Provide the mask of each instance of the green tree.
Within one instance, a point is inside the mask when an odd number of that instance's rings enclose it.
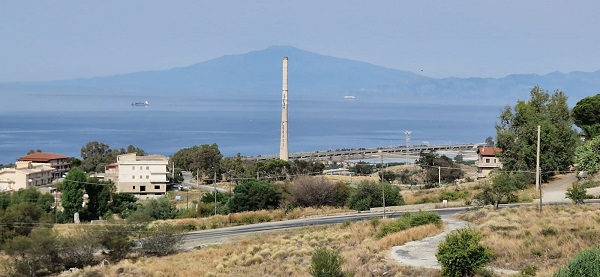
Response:
[[[41,209],[46,212],[51,212],[55,201],[53,196],[47,193],[43,193],[34,188],[29,188],[27,189],[22,189],[17,191],[10,195],[8,195],[10,199],[11,204],[25,203],[29,203],[33,204],[37,206]],[[0,204],[0,209],[2,209],[2,204]]]
[[[82,146],[80,153],[82,159],[81,168],[86,172],[90,172],[96,169],[97,165],[101,163],[107,163],[106,158],[109,154],[111,150],[109,145],[97,141],[88,142],[83,148]],[[116,161],[110,161],[115,162]]]
[[[366,210],[373,207],[383,207],[383,198],[384,194],[383,191],[385,191],[385,202],[386,206],[392,206],[403,205],[404,201],[400,192],[400,188],[387,183],[367,181],[361,181],[355,190],[351,192],[348,198],[347,203],[350,208],[361,211],[362,210]]]
[[[51,223],[53,218],[40,207],[32,203],[24,202],[11,205],[5,210],[0,210],[0,229],[0,245],[5,242],[5,241],[17,236],[26,236],[30,234],[34,228],[36,226],[40,223]]]
[[[576,159],[577,165],[579,170],[586,171],[591,174],[594,174],[600,171],[600,136],[596,136],[591,140],[586,142],[582,145],[577,148],[576,153]]]
[[[518,101],[513,110],[510,106],[506,106],[500,115],[499,121],[496,125],[497,137],[496,146],[503,150],[499,155],[505,170],[510,171],[524,171],[535,172],[536,165],[537,131],[537,125],[541,126],[541,149],[540,164],[543,181],[547,180],[554,172],[567,171],[572,164],[578,135],[572,126],[573,122],[567,103],[567,96],[562,92],[557,90],[551,95],[536,86],[531,91],[529,101]]]
[[[597,137],[600,133],[600,94],[584,98],[577,102],[572,111],[573,112],[574,122],[577,126],[581,128],[584,134],[588,138],[592,138]]]
[[[451,232],[439,245],[436,257],[442,266],[442,276],[457,277],[470,276],[474,276],[476,271],[490,261],[493,255],[490,248],[479,244],[483,236],[473,229],[463,228]]]
[[[393,171],[389,170],[383,170],[379,172],[380,178],[389,183],[390,183],[396,179],[396,175]]]
[[[420,153],[420,157],[417,162],[425,172],[425,181],[430,184],[435,184],[440,180],[446,183],[452,183],[456,180],[462,178],[464,175],[464,171],[461,170],[459,165],[455,163],[452,159],[444,155],[440,156],[434,151],[424,151]]]
[[[273,181],[284,178],[291,174],[291,165],[289,162],[279,159],[275,159],[265,162],[258,162],[256,165],[256,170],[260,173],[259,178],[266,178]]]
[[[118,155],[130,153],[136,153],[140,156],[146,155],[146,153],[143,149],[130,145],[126,148],[121,148],[120,150],[116,149],[111,149],[108,145],[97,141],[87,142],[87,144],[81,148],[80,154],[82,159],[81,164],[82,169],[86,172],[104,172],[104,165],[116,162]]]
[[[514,194],[517,190],[525,188],[525,185],[530,183],[527,176],[522,173],[508,173],[502,172],[492,176],[491,181],[491,185],[486,186],[481,193],[475,196],[482,204],[486,205],[491,204],[497,209],[500,203],[509,203],[514,202],[518,199]]]
[[[368,175],[374,172],[371,165],[364,162],[359,162],[350,170],[356,173],[358,175]]]
[[[267,182],[256,180],[249,180],[235,187],[233,195],[228,204],[231,212],[236,212],[251,211],[265,209],[272,209],[279,206],[280,196],[275,189],[274,186]]]
[[[312,256],[311,259],[311,265],[309,269],[310,274],[315,277],[343,277],[344,274],[341,268],[344,262],[343,258],[338,252],[334,250],[330,250],[326,248],[318,248]]]
[[[83,201],[84,189],[84,185],[87,181],[87,178],[84,172],[79,168],[72,168],[68,173],[63,182],[61,188],[62,195],[61,197],[61,201],[64,212],[72,221],[73,215],[77,212],[81,212],[83,209],[82,205]]]
[[[117,193],[112,195],[112,202],[109,207],[109,211],[115,214],[119,214],[122,218],[126,218],[132,213],[137,210],[136,200],[137,201],[136,197],[130,194],[124,193]]]
[[[198,170],[207,176],[213,176],[215,173],[220,174],[222,155],[217,144],[208,145],[207,143],[200,146],[194,146],[190,148],[185,148],[181,149],[171,156],[170,163],[173,163],[184,170],[193,172],[194,174]]]

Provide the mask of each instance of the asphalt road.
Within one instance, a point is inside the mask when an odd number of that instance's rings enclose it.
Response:
[[[251,234],[259,232],[276,231],[302,227],[311,226],[342,223],[348,221],[353,221],[366,220],[375,217],[382,218],[383,212],[362,212],[356,213],[330,216],[306,218],[290,220],[272,222],[244,225],[206,230],[189,232],[184,235],[184,243],[183,247],[188,249],[200,245],[213,243],[230,237]],[[433,210],[442,216],[445,216],[468,210],[470,208],[464,207],[459,208],[453,208]],[[406,212],[388,212],[385,217],[394,218],[399,216]]]

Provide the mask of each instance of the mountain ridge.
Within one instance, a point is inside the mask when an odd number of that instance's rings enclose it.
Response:
[[[547,91],[562,90],[570,97],[571,102],[596,93],[600,87],[600,70],[593,72],[576,71],[567,73],[557,71],[542,75],[536,74],[511,74],[501,78],[483,77],[457,78],[459,77],[434,78],[408,71],[390,68],[344,58],[333,57],[305,51],[291,46],[272,46],[242,54],[227,55],[191,65],[162,70],[151,70],[98,77],[36,82],[0,83],[0,90],[7,91],[33,90],[38,91],[65,91],[76,90],[81,92],[112,91],[136,91],[149,94],[163,93],[180,94],[195,94],[201,96],[208,96],[216,94],[224,98],[271,98],[280,95],[282,72],[281,58],[289,56],[289,75],[290,97],[309,98],[319,97],[330,98],[338,98],[344,95],[366,96],[380,98],[401,97],[410,101],[447,101],[454,102],[501,101],[511,103],[515,100],[528,98],[530,89],[536,85]]]

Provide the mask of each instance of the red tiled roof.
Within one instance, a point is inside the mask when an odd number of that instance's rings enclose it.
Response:
[[[61,159],[67,159],[71,157],[69,157],[53,153],[43,152],[36,152],[31,154],[30,154],[19,158],[18,161],[22,161],[41,162],[49,162],[50,160]]]
[[[107,168],[111,168],[115,167],[114,168],[118,167],[118,163],[114,162],[116,163],[111,163],[106,165]]]
[[[503,150],[497,147],[479,147],[477,151],[477,153],[483,156],[494,156],[498,153],[501,153],[502,151]]]

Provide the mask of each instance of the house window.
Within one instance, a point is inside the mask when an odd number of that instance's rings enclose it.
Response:
[[[140,170],[142,170],[142,166],[140,166]]]
[[[154,188],[155,190],[159,190],[160,189],[160,185],[155,185]]]
[[[135,175],[132,175],[132,179],[135,179]]]
[[[140,174],[139,179],[142,179],[142,175],[141,176]]]
[[[146,175],[146,179],[149,179],[149,175]]]
[[[140,191],[143,191],[141,192],[146,191],[146,186],[140,186]]]
[[[149,166],[146,166],[146,170],[149,170]]]
[[[135,166],[132,166],[132,170],[135,170]]]
[[[490,163],[490,159],[488,158],[487,157],[485,162],[487,163]]]
[[[136,186],[132,186],[132,189],[135,190],[136,188]]]

